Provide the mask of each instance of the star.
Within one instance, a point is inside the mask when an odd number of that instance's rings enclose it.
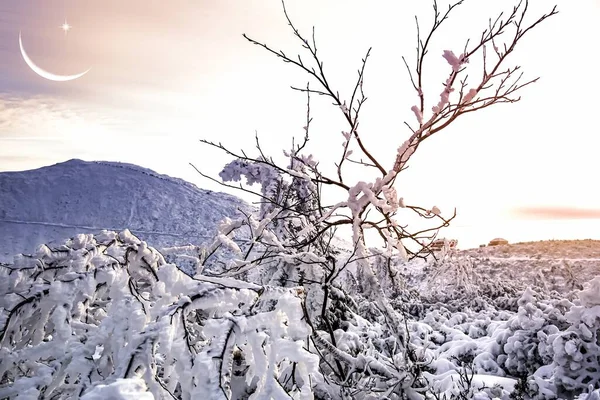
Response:
[[[65,32],[65,36],[71,28],[71,27],[65,19],[65,22],[59,27]]]

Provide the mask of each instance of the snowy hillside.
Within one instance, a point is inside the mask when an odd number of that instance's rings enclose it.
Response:
[[[403,266],[401,271],[411,285],[418,289],[422,296],[448,299],[474,297],[486,290],[496,291],[495,285],[514,293],[524,290],[528,287],[535,287],[546,292],[555,292],[567,297],[600,274],[600,240],[559,240],[528,242],[456,251],[449,253],[441,259],[434,262],[414,261]],[[459,289],[455,294],[454,289]]]
[[[600,274],[600,241],[587,239],[588,240],[557,240],[529,242],[467,250],[460,252],[459,256],[466,256],[476,260],[477,268],[481,274],[492,277],[502,276],[513,281],[517,281],[524,285],[536,285],[562,293],[566,293],[581,286],[585,282],[589,281]]]
[[[194,244],[204,241],[214,228],[215,224],[225,216],[234,215],[239,207],[247,209],[248,205],[234,196],[200,189],[191,183],[164,175],[130,164],[106,162],[87,162],[79,160],[71,160],[66,162],[30,171],[0,173],[0,261],[9,262],[15,254],[32,252],[40,243],[61,242],[79,233],[96,233],[103,229],[120,231],[126,228],[155,247]]]
[[[600,240],[584,239],[586,240],[551,240],[519,243],[497,246],[491,246],[463,251],[463,254],[486,256],[498,258],[502,258],[527,257],[540,259],[549,257],[556,258],[581,259],[593,259],[600,260]]]

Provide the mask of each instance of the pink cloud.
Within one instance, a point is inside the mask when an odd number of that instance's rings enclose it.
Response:
[[[600,209],[589,209],[569,207],[551,207],[545,206],[543,207],[520,207],[513,210],[514,214],[520,217],[531,219],[600,219]]]

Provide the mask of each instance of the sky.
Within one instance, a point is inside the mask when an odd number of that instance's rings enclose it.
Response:
[[[224,188],[199,176],[190,163],[214,177],[231,158],[200,143],[199,139],[220,141],[234,149],[253,150],[257,132],[267,153],[280,157],[284,148],[289,148],[293,137],[301,137],[305,120],[305,96],[290,89],[290,85],[304,86],[309,77],[242,38],[243,33],[293,55],[302,50],[285,22],[279,0],[174,0],[167,2],[155,0],[8,0],[0,2],[0,172],[32,169],[72,159],[119,161],[137,164],[217,191]],[[599,36],[600,0],[556,0],[559,12],[525,37],[508,63],[522,66],[526,78],[541,77],[538,82],[522,90],[520,103],[495,106],[463,117],[425,142],[397,181],[397,190],[411,205],[436,206],[448,214],[456,207],[458,216],[443,235],[458,238],[460,247],[472,247],[498,236],[514,241],[574,238],[600,238],[600,198],[596,173],[600,168],[596,117],[600,85],[597,46]],[[411,134],[403,122],[415,123],[411,108],[417,101],[401,57],[414,64],[416,14],[424,31],[433,21],[430,1],[287,0],[289,14],[302,33],[315,28],[317,43],[332,85],[348,97],[362,57],[372,47],[364,85],[368,97],[360,122],[365,141],[383,164],[392,167],[395,149]],[[467,37],[476,38],[498,11],[511,9],[513,1],[465,0],[434,40],[424,73],[434,99],[449,69],[441,54],[448,49],[460,53]],[[341,153],[343,122],[328,100],[313,97],[311,138],[308,149],[325,166]],[[56,74],[75,74],[91,68],[82,78],[67,82],[45,80],[26,65],[19,48],[19,32],[29,57],[39,66]],[[554,3],[544,0],[531,0],[531,18],[549,11]],[[358,170],[355,181],[373,179]],[[60,27],[66,20],[72,27],[66,34]]]

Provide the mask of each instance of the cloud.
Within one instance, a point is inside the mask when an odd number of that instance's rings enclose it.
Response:
[[[165,119],[159,113],[140,110],[103,108],[96,105],[56,96],[39,95],[31,97],[18,94],[0,94],[0,171],[11,171],[35,168],[73,158],[89,160],[118,160],[142,164],[149,158],[166,160],[165,152],[172,154],[186,154],[192,143],[191,139],[177,135],[182,128],[173,124],[173,120]],[[190,153],[184,165],[196,154]]]
[[[76,114],[69,107],[49,97],[37,96],[26,98],[18,96],[5,95],[0,98],[0,122],[1,136],[14,136],[17,132],[30,131],[31,128],[42,125],[46,127],[54,125],[60,120],[75,118]]]
[[[0,140],[9,140],[29,138],[48,139],[58,138],[68,139],[100,133],[107,134],[113,129],[118,128],[120,122],[102,113],[79,105],[74,102],[50,96],[41,95],[28,97],[18,95],[0,94]]]
[[[567,219],[571,220],[576,219],[600,219],[600,209],[588,209],[568,207],[521,207],[514,209],[514,214],[520,217],[530,219],[553,219],[557,220],[562,219]]]

